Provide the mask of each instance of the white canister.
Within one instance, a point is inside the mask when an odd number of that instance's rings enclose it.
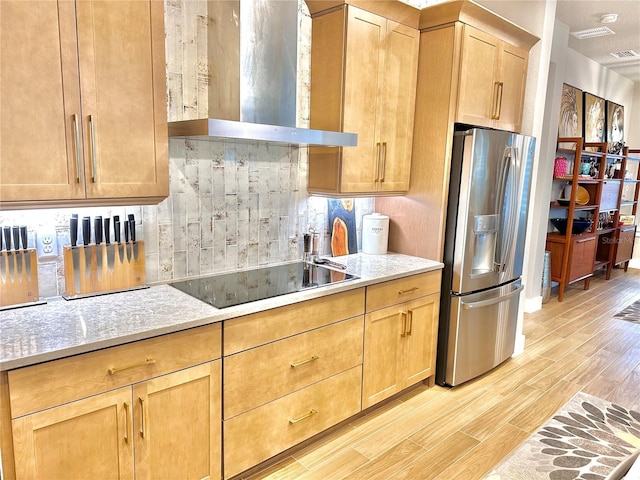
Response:
[[[363,216],[362,241],[362,253],[371,254],[386,254],[388,245],[389,217],[379,213],[371,213],[373,214]]]

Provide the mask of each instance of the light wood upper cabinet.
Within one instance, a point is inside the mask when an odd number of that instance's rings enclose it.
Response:
[[[309,148],[309,192],[340,195],[403,193],[408,190],[410,169],[419,39],[419,30],[350,5],[343,5],[340,9],[314,15],[312,27],[311,96],[310,128],[326,129],[358,133],[358,147]]]
[[[520,131],[523,107],[528,57],[528,50],[514,46],[482,31],[465,24],[463,30],[459,77],[459,87],[457,107],[457,122],[490,127],[512,131]]]
[[[158,0],[136,1],[27,2],[7,0],[0,3],[2,83],[0,89],[0,205],[4,208],[82,204],[156,203],[168,195],[168,167],[164,46],[164,3]]]

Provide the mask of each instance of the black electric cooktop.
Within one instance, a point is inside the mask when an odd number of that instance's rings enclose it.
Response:
[[[220,274],[169,283],[174,287],[217,308],[224,308],[322,286],[360,278],[342,271],[337,271],[318,265],[302,262],[293,263],[224,274]]]

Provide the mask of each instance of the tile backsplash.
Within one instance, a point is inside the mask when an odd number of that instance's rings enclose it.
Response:
[[[158,205],[21,211],[0,211],[0,225],[27,225],[29,229],[29,246],[35,247],[44,234],[55,234],[56,254],[43,257],[38,261],[40,292],[41,297],[53,297],[65,292],[62,247],[69,244],[69,220],[72,213],[90,217],[134,214],[136,218],[136,237],[144,241],[147,283],[157,282],[298,259],[302,257],[302,234],[310,229],[320,232],[320,253],[330,254],[327,199],[309,196],[307,192],[307,153],[305,148],[259,143],[252,144],[220,141],[169,139],[170,196]],[[206,117],[207,58],[206,51],[206,1],[166,0],[168,117],[170,121]],[[304,2],[300,0],[300,22],[298,76],[298,105],[299,125],[308,124],[310,21]],[[374,199],[355,199],[355,205],[359,247],[362,216],[375,211]]]

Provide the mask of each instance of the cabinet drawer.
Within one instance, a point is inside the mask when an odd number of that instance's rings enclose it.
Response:
[[[238,416],[224,422],[224,477],[229,478],[285,450],[359,412],[361,404],[361,383],[362,367],[358,366]]]
[[[252,349],[224,358],[224,418],[227,419],[312,384],[362,363],[363,353],[363,315],[354,318]]]
[[[441,272],[442,271],[438,270],[390,281],[367,287],[366,304],[366,311],[368,312],[389,306],[408,301],[427,295],[440,292]]]
[[[364,313],[364,287],[336,294],[253,314],[224,322],[224,332],[223,355],[228,355],[271,342],[362,314]]]
[[[10,395],[11,413],[13,418],[137,382],[218,358],[221,352],[221,325],[217,323],[136,342],[13,370],[8,372]]]

